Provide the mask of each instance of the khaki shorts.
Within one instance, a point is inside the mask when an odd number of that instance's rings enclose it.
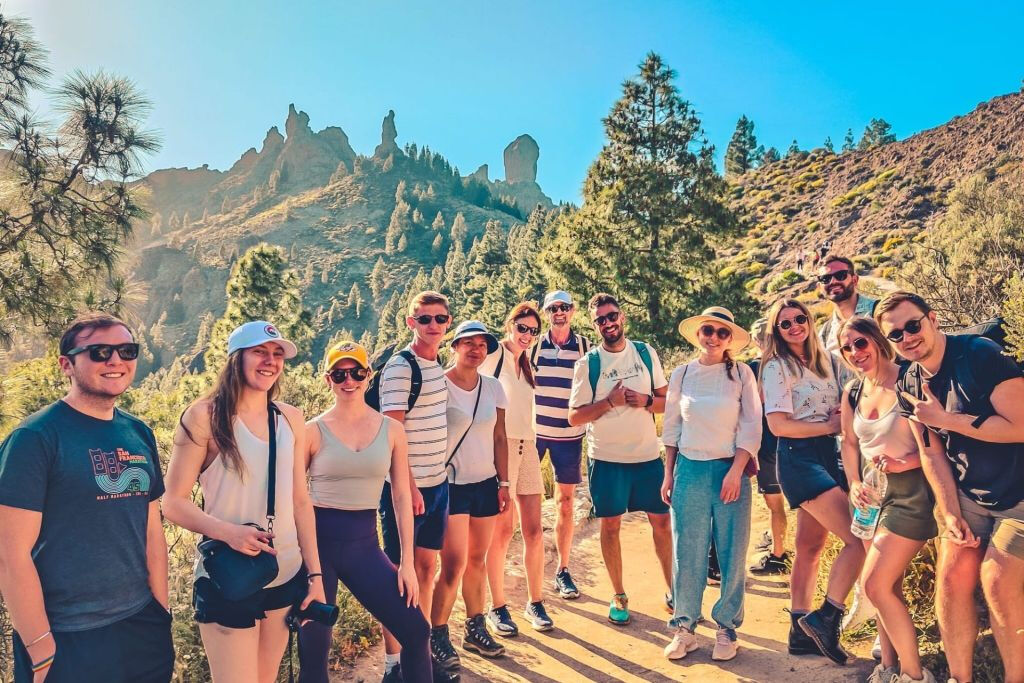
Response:
[[[962,515],[975,536],[985,542],[991,541],[998,548],[1018,557],[1024,557],[1024,501],[1009,509],[998,511],[983,507],[960,493],[959,500]]]
[[[541,473],[540,460],[534,439],[526,440],[508,438],[508,464],[510,487],[510,495],[540,495],[544,493],[544,488]]]
[[[1015,519],[1005,519],[999,526],[993,535],[991,542],[992,546],[1005,553],[1024,561],[1024,521]]]

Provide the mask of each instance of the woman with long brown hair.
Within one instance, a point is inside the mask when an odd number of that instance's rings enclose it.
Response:
[[[523,302],[514,307],[505,319],[505,336],[496,351],[488,356],[480,368],[481,373],[497,377],[503,388],[509,403],[505,413],[510,489],[510,505],[497,516],[493,538],[486,560],[492,604],[486,615],[489,625],[500,636],[515,636],[519,631],[509,612],[504,592],[505,564],[509,544],[513,534],[517,510],[523,541],[523,561],[527,582],[528,602],[523,613],[532,628],[539,631],[551,630],[553,624],[543,605],[543,580],[544,558],[541,506],[544,491],[534,425],[534,388],[536,384],[528,352],[539,336],[541,325],[540,313],[531,303]]]
[[[167,519],[206,538],[224,542],[233,551],[255,557],[264,552],[276,557],[277,574],[265,587],[242,599],[229,599],[211,578],[202,554],[196,564],[193,599],[197,619],[214,683],[272,683],[276,678],[289,636],[285,618],[295,605],[305,608],[313,601],[325,602],[312,507],[305,482],[305,425],[300,409],[275,400],[286,359],[296,356],[296,345],[282,337],[275,326],[263,320],[239,325],[228,338],[228,358],[211,392],[187,407],[174,437],[172,457],[167,470],[163,511]],[[202,508],[193,503],[193,489],[198,480],[203,498]],[[269,486],[274,485],[273,512],[269,509]],[[270,460],[276,461],[271,479]]]
[[[840,368],[819,341],[809,309],[797,299],[783,298],[773,304],[767,316],[768,331],[760,373],[766,418],[772,431],[778,438],[777,477],[790,507],[797,510],[796,551],[791,578],[791,628],[788,651],[792,654],[822,654],[843,665],[850,658],[839,642],[844,603],[862,567],[865,555],[863,545],[850,529],[851,516],[846,494],[846,480],[841,468],[836,437],[841,431],[840,407],[841,387]],[[810,612],[820,556],[830,531],[845,543],[831,568],[825,600],[820,608]]]

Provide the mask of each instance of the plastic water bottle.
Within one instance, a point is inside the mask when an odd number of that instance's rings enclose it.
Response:
[[[862,484],[872,495],[874,502],[868,506],[854,510],[851,528],[851,532],[860,539],[869,539],[873,538],[880,514],[881,503],[885,495],[887,487],[887,477],[885,473],[872,466],[864,477]]]

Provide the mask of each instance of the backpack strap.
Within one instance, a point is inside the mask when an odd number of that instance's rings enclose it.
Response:
[[[850,387],[848,397],[848,401],[851,407],[856,411],[863,389],[863,378],[859,378],[854,380]]]
[[[268,461],[268,475],[267,498],[266,515],[268,523],[268,531],[272,533],[275,516],[276,489],[277,432],[277,416],[281,414],[278,408],[273,401],[268,401],[269,456]]]
[[[397,353],[408,362],[411,371],[410,382],[410,390],[408,404],[408,409],[410,412],[418,400],[422,387],[422,373],[417,361],[414,353],[407,349],[403,349]]]
[[[493,377],[497,379],[500,377],[501,372],[505,356],[505,348],[503,344],[499,343],[499,353],[500,351],[499,359],[493,372]]]
[[[649,347],[645,343],[637,341],[632,341],[632,343],[636,349],[636,350],[648,372],[650,380],[651,394],[653,397],[654,391],[653,362]]]
[[[582,335],[576,335],[578,340],[578,344],[580,351],[581,355],[582,355],[590,351],[591,347],[590,342],[588,338]]]

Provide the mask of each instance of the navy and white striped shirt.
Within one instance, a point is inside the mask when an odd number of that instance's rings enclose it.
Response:
[[[571,427],[568,421],[569,401],[575,364],[591,346],[584,339],[572,331],[565,345],[559,346],[552,342],[550,331],[538,341],[539,346],[531,355],[536,367],[535,376],[536,433],[538,437],[553,440],[571,441],[581,439],[585,433],[586,425]]]
[[[404,425],[408,442],[408,455],[411,472],[417,486],[426,487],[440,484],[447,479],[444,466],[447,448],[447,381],[443,369],[436,360],[429,360],[416,356],[422,377],[421,391],[413,408],[409,411],[408,403],[411,386],[411,368],[407,360],[397,353],[390,358],[382,371],[380,386],[381,412],[394,411],[406,411]]]

